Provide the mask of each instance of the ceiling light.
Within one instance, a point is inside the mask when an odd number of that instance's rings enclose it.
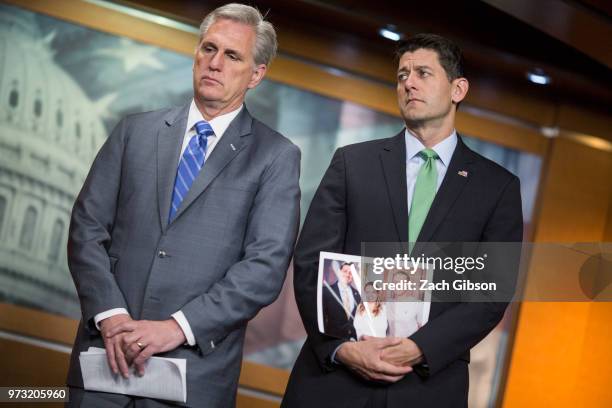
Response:
[[[554,138],[559,136],[560,131],[558,127],[541,126],[540,130],[543,135],[548,138]]]
[[[379,30],[379,34],[383,37],[393,41],[398,41],[402,38],[402,34],[400,32],[396,31],[396,27],[393,25],[387,25],[386,27],[382,28]]]
[[[527,73],[527,79],[531,82],[536,84],[545,85],[550,84],[551,80],[550,76],[546,75],[542,69],[537,68]]]

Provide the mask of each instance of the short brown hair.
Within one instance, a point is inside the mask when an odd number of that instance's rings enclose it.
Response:
[[[449,81],[466,76],[464,70],[464,59],[461,49],[453,42],[446,38],[436,34],[422,33],[410,37],[406,40],[399,43],[396,52],[396,56],[399,60],[406,52],[413,52],[419,49],[428,49],[436,52],[440,63],[447,75]]]

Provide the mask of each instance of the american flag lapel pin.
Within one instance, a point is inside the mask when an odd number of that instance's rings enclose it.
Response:
[[[468,177],[468,172],[464,170],[460,170],[459,172],[458,170],[458,175],[459,175],[466,178]]]

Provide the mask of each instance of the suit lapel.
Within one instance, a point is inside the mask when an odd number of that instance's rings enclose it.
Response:
[[[469,179],[472,175],[471,166],[472,161],[471,152],[458,136],[457,144],[443,181],[434,199],[417,240],[419,242],[428,242],[433,238],[435,231],[453,205]],[[463,176],[459,172],[465,172]]]
[[[166,231],[172,194],[179,160],[180,153],[186,129],[189,105],[171,110],[165,118],[165,123],[158,133],[157,140],[157,182],[158,206],[162,231]]]
[[[192,185],[180,206],[173,221],[179,218],[184,211],[192,204],[194,200],[202,194],[219,174],[240,152],[247,144],[245,137],[251,134],[251,130],[252,118],[245,106],[235,119],[231,123],[215,147],[212,153],[206,159],[202,169]]]
[[[338,298],[338,299],[342,299],[341,298],[339,287],[339,284],[337,280],[334,284],[330,285],[330,288],[331,286],[333,292],[335,293]]]
[[[380,153],[380,158],[384,173],[388,194],[392,209],[399,242],[407,242],[408,238],[408,218],[407,195],[406,168],[406,150],[404,136],[404,130],[402,132],[387,141]]]

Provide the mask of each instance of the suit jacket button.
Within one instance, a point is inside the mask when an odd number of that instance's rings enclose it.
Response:
[[[158,253],[158,257],[161,258],[163,258],[167,256],[166,252],[162,250],[161,249]]]

